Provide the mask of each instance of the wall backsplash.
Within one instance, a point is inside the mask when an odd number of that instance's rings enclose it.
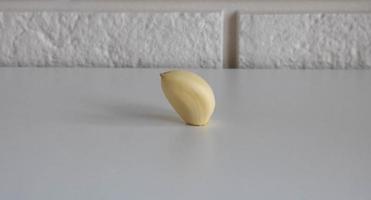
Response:
[[[0,62],[0,66],[17,67],[37,66],[46,67],[130,67],[153,68],[163,67],[184,68],[216,68],[229,67],[269,69],[371,69],[371,63],[371,1],[341,1],[329,0],[312,3],[303,0],[289,3],[282,1],[264,1],[257,3],[248,0],[227,2],[222,0],[194,1],[189,0],[165,1],[155,0],[156,3],[144,3],[149,1],[135,1],[105,2],[97,0],[91,3],[87,1],[47,1],[24,4],[19,1],[6,3],[0,1]]]

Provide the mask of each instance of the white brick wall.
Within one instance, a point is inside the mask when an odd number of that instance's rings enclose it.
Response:
[[[243,68],[279,68],[302,69],[358,69],[371,68],[371,14],[253,14],[241,14],[240,18],[239,45],[240,49],[239,58],[239,66]]]
[[[73,11],[69,12],[51,11],[42,12],[38,11],[0,12],[0,66],[91,67],[148,67],[203,68],[222,68],[224,59],[224,67],[230,67],[229,63],[239,63],[239,68],[256,68],[321,69],[360,69],[371,68],[371,14],[365,13],[346,14],[342,12],[317,14],[318,13],[306,14],[257,14],[253,11],[240,14],[238,21],[234,21],[231,12],[225,15],[221,11],[196,11],[162,12],[137,11],[133,12],[123,11]]]
[[[155,67],[218,68],[222,67],[222,12],[176,12],[164,13],[105,12],[1,12],[0,17],[0,66],[58,66],[73,67],[77,66],[90,67]]]

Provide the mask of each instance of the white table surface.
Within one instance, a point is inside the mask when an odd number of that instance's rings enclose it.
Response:
[[[371,71],[323,71],[217,70],[199,71],[214,88],[216,96],[216,111],[208,127],[193,127],[184,125],[163,96],[160,86],[160,70],[148,69],[108,69],[0,68],[0,199],[5,200],[94,200],[107,199],[210,200],[241,199],[258,200],[370,200],[371,194]]]

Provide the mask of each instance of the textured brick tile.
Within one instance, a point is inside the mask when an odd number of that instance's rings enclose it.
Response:
[[[69,12],[0,12],[0,66],[59,66],[74,67],[78,66],[89,67],[162,67],[217,68],[222,66],[222,14],[218,12],[197,13],[193,12],[149,13],[137,13],[133,12],[123,13],[108,12],[104,13]]]
[[[356,69],[371,68],[371,14],[240,14],[239,47],[239,66],[242,68],[277,68],[324,69]]]

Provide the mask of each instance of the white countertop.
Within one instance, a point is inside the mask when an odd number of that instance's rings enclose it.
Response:
[[[208,127],[194,127],[184,125],[163,96],[160,86],[160,70],[148,69],[132,69],[0,68],[0,199],[23,200],[54,200],[77,199],[81,200],[116,199],[134,200],[138,199],[165,200],[223,200],[227,199],[276,200],[369,200],[371,196],[371,71],[323,71],[217,70],[199,71],[209,82],[216,94],[216,111]]]

